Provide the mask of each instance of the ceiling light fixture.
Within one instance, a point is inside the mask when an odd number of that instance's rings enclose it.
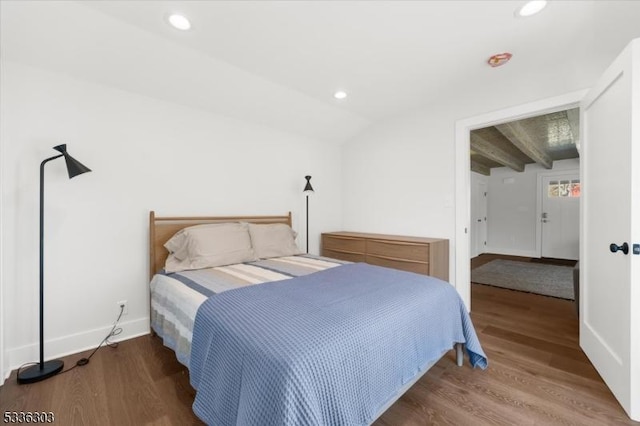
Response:
[[[345,99],[347,97],[347,93],[343,91],[336,91],[334,94],[334,98],[339,99]]]
[[[497,67],[505,64],[511,59],[512,55],[512,54],[508,52],[503,52],[505,53],[496,54],[490,57],[487,62],[491,67]]]
[[[168,17],[169,24],[170,23],[174,28],[185,31],[190,29],[191,28],[191,24],[189,20],[184,16],[179,14],[173,14]]]
[[[545,8],[547,4],[547,0],[533,0],[526,3],[516,11],[515,15],[519,17],[528,17],[537,14]]]

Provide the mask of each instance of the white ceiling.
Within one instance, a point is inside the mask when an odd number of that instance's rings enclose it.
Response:
[[[345,140],[376,121],[435,104],[466,90],[490,96],[492,91],[552,84],[566,93],[589,86],[632,38],[640,37],[640,1],[551,1],[541,14],[528,18],[514,18],[514,12],[524,1],[92,1],[76,2],[1,1],[2,58],[58,71],[79,78],[215,112],[312,137],[333,140]],[[181,33],[165,23],[168,13],[181,12],[192,20],[193,30]],[[509,65],[493,69],[485,63],[490,55],[507,51],[514,55]],[[346,90],[349,98],[339,102],[331,96],[336,89]]]

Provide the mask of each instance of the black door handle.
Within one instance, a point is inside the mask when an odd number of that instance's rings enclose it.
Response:
[[[617,251],[621,251],[626,255],[627,255],[629,251],[629,247],[627,243],[625,242],[620,246],[619,246],[614,243],[610,244],[610,250],[612,253],[616,253]]]

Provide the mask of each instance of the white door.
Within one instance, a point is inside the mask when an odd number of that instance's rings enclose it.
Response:
[[[472,179],[471,198],[471,224],[470,247],[471,258],[475,257],[485,252],[486,245],[487,231],[487,186],[486,182]]]
[[[485,182],[478,181],[478,197],[476,211],[476,216],[475,218],[477,226],[477,231],[476,250],[479,255],[485,252],[487,243],[487,183]]]
[[[582,185],[580,273],[581,294],[580,345],[631,419],[640,420],[640,256],[634,255],[633,245],[640,242],[640,154],[640,53],[640,39],[636,39],[627,46],[581,103],[582,144],[581,149]],[[628,242],[628,255],[619,250],[614,253],[609,249],[612,243],[619,247]]]
[[[541,196],[542,200],[541,227],[541,257],[578,260],[579,256],[579,228],[580,184],[579,173],[573,174],[541,175]]]

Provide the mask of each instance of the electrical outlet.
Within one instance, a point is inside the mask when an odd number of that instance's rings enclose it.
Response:
[[[120,310],[122,306],[124,307],[122,313],[122,315],[127,315],[128,313],[128,309],[127,300],[122,300],[117,302],[116,301],[117,307],[117,311],[119,315],[120,311]]]

